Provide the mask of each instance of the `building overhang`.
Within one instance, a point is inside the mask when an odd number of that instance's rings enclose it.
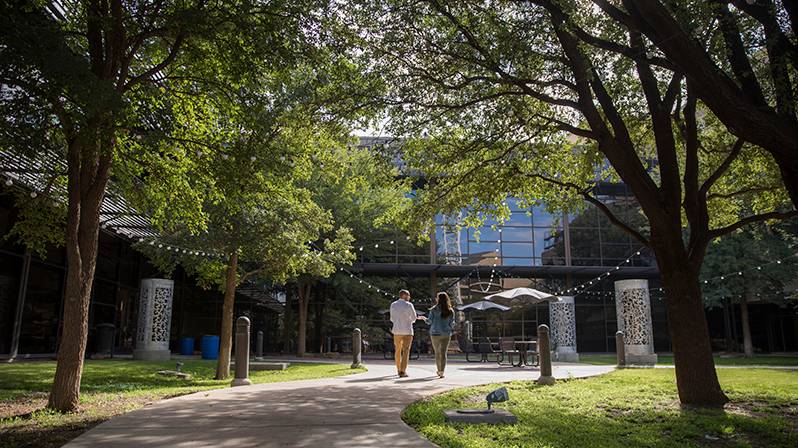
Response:
[[[505,276],[528,278],[565,278],[569,276],[573,278],[593,278],[609,272],[612,279],[655,279],[660,277],[657,267],[637,267],[633,266],[616,268],[614,267],[590,266],[519,266],[501,265],[494,267],[490,265],[461,265],[439,264],[399,263],[356,263],[352,267],[362,275],[412,277],[427,277],[434,274],[440,278],[460,278],[477,274],[481,277],[490,276],[492,269]]]

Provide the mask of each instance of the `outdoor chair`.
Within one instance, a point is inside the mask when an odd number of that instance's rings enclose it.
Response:
[[[489,356],[493,355],[496,357],[494,362],[498,362],[500,354],[494,349],[492,344],[488,338],[485,338],[485,341],[482,341],[476,344],[477,353],[481,354],[480,355],[480,362],[489,362]]]
[[[457,339],[458,346],[461,352],[465,354],[467,362],[480,362],[480,360],[474,360],[470,359],[469,355],[471,355],[476,352],[474,352],[474,345],[472,341],[468,339],[462,334],[458,334],[456,339]]]
[[[536,343],[532,346],[535,347],[532,349],[528,347],[524,350],[525,354],[523,358],[525,365],[530,366],[539,366],[540,364],[539,352],[537,348],[537,338],[527,338],[526,340]]]
[[[506,359],[510,365],[514,365],[514,356],[519,355],[520,357],[520,353],[515,347],[515,342],[514,338],[501,338],[499,342],[499,355],[497,361],[498,365],[502,365]]]
[[[383,354],[384,359],[394,359],[395,355],[395,348],[392,337],[388,337],[385,341],[384,347]],[[411,346],[410,359],[420,359],[420,351],[419,346],[416,340],[414,340]]]
[[[540,359],[537,342],[537,338],[534,339],[536,342],[534,351],[529,352],[534,356],[535,362],[534,364],[537,366],[540,366]]]

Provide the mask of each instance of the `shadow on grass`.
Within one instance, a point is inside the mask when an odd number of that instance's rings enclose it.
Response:
[[[537,386],[518,382],[508,384],[511,401],[499,406],[516,413],[519,424],[502,426],[445,424],[442,413],[444,409],[482,407],[481,398],[492,386],[456,390],[415,403],[407,408],[403,415],[405,421],[441,447],[499,446],[616,447],[748,446],[798,447],[798,375],[771,374],[770,381],[753,382],[754,374],[746,378],[737,373],[726,378],[733,400],[732,406],[725,410],[681,409],[669,373],[650,370],[562,382],[552,387]]]
[[[47,426],[25,425],[13,428],[12,430],[0,430],[0,448],[54,448],[62,446],[86,431],[103,422],[105,418],[96,418],[66,423],[62,425]]]

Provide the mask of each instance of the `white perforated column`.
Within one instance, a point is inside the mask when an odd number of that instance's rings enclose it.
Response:
[[[170,354],[169,347],[174,281],[166,279],[142,279],[139,297],[139,311],[136,338],[136,347],[133,354],[135,359],[150,360],[170,360]]]
[[[632,279],[634,280],[621,280],[615,281],[615,293],[618,331],[624,331],[624,345],[627,365],[652,365],[657,363],[657,356],[654,352],[649,289],[648,280]]]
[[[575,306],[574,297],[570,296],[559,297],[558,301],[549,303],[550,313],[550,319],[552,338],[552,342],[555,348],[555,360],[563,362],[579,362],[579,356],[577,351],[576,334]]]

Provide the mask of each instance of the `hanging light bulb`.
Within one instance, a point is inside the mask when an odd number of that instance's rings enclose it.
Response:
[[[13,185],[13,180],[11,178],[7,178],[9,179],[6,179],[5,184],[6,186],[10,186]]]
[[[30,194],[31,199],[32,198],[36,198],[37,196],[38,195],[36,191],[32,191]]]

